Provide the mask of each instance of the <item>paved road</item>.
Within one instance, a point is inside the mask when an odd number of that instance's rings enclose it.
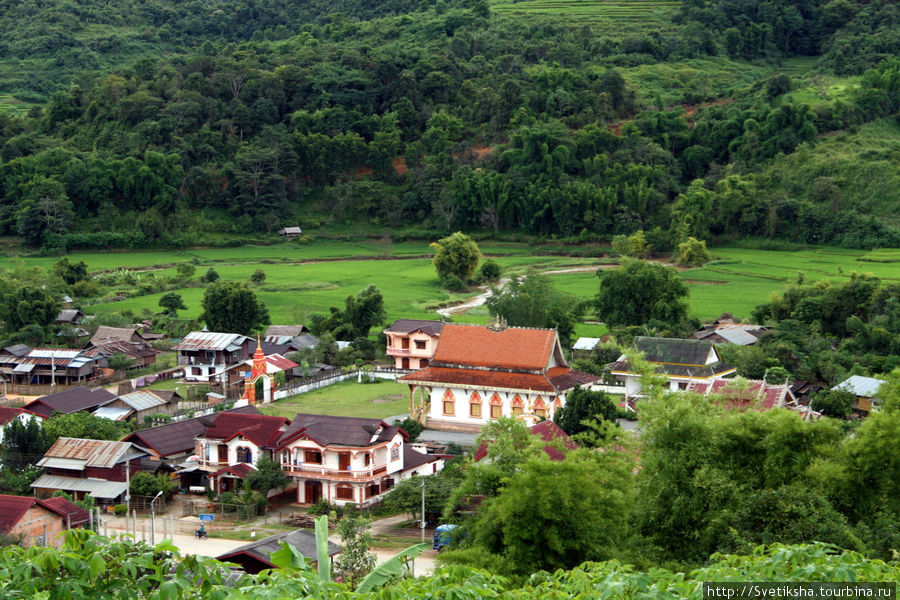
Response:
[[[465,447],[474,447],[477,434],[456,432],[442,431],[430,429],[426,429],[419,435],[418,440],[421,441],[446,444],[452,442]],[[384,419],[387,423],[392,424],[396,421],[401,421],[409,417],[408,413],[388,417]]]

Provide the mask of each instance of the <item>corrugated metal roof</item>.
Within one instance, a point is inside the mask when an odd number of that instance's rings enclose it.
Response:
[[[854,375],[832,388],[838,390],[847,391],[852,393],[857,396],[869,398],[875,397],[884,381],[879,379]]]
[[[142,390],[123,395],[118,398],[120,400],[135,410],[140,411],[150,409],[156,407],[165,405],[166,401],[156,394],[148,390]]]
[[[132,447],[132,443],[101,440],[93,440],[63,437],[58,439],[45,454],[45,457],[76,459],[84,460],[87,466],[109,468],[126,459],[126,457],[130,458],[138,454],[128,452]]]
[[[104,418],[115,421],[120,421],[126,419],[133,411],[133,409],[125,407],[119,407],[103,406],[94,411],[93,414],[98,417]]]
[[[241,334],[206,332],[191,332],[180,341],[174,348],[174,350],[226,350],[233,346],[239,347],[247,338]]]
[[[86,465],[85,461],[81,459],[73,459],[49,457],[44,457],[37,464],[37,466],[73,470],[83,471]]]
[[[35,366],[34,364],[18,364],[13,370],[13,372],[20,373],[27,373],[33,370]]]
[[[85,492],[89,493],[96,498],[105,499],[114,499],[122,495],[127,490],[127,484],[123,482],[115,482],[93,479],[87,479],[44,474],[31,484],[32,488]]]
[[[574,350],[593,350],[600,342],[602,338],[583,337],[578,339],[575,343],[572,348]]]
[[[81,354],[82,350],[73,349],[51,348],[34,348],[28,355],[29,358],[53,358],[57,359],[64,358],[74,358]]]
[[[732,344],[743,346],[755,344],[758,340],[758,338],[743,328],[721,327],[714,332]]]

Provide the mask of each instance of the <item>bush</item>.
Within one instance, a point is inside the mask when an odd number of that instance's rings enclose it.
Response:
[[[100,287],[96,282],[87,280],[82,280],[75,283],[71,286],[71,291],[74,296],[87,298],[97,296],[100,292]]]
[[[128,510],[126,504],[118,504],[113,507],[114,514],[120,517],[126,515]]]
[[[212,283],[218,280],[220,276],[214,268],[210,267],[199,280],[203,283]]]
[[[488,283],[498,281],[500,278],[502,271],[501,267],[497,263],[490,259],[488,259],[479,267],[478,280],[483,283]]]
[[[452,274],[448,274],[441,278],[441,283],[443,287],[452,292],[464,292],[467,288],[466,284],[458,277]]]

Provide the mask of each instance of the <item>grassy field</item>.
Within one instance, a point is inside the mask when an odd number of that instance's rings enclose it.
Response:
[[[199,249],[180,252],[75,253],[69,258],[86,261],[92,272],[115,269],[153,269],[165,275],[174,275],[176,263],[189,261],[196,266],[198,276],[212,265],[225,280],[247,281],[257,268],[266,272],[266,283],[255,289],[269,309],[273,323],[304,323],[313,312],[326,312],[330,306],[342,306],[345,298],[374,283],[383,293],[389,322],[397,318],[435,318],[436,306],[464,299],[474,294],[451,294],[440,287],[423,241],[396,243],[375,239],[356,242],[321,240],[305,245],[285,244],[216,249]],[[848,278],[852,272],[869,273],[886,280],[900,280],[900,249],[879,249],[870,252],[824,247],[793,251],[764,251],[733,246],[713,248],[716,260],[706,266],[680,272],[689,287],[691,312],[703,320],[728,312],[748,318],[753,308],[802,274],[805,281]],[[504,275],[522,274],[532,267],[545,272],[585,266],[590,270],[550,275],[557,287],[587,300],[596,294],[599,283],[593,268],[610,259],[534,255],[535,249],[524,244],[486,242],[480,247],[504,268]],[[84,306],[88,313],[114,312],[129,309],[139,314],[158,312],[159,293]],[[179,289],[188,308],[180,314],[185,317],[197,317],[201,312],[202,286]],[[9,268],[17,264],[49,267],[58,259],[51,257],[7,257],[0,266]],[[453,318],[458,322],[485,323],[489,317],[486,308],[480,307]],[[576,333],[580,336],[600,336],[605,330],[598,324],[581,324]]]
[[[261,413],[293,419],[299,413],[325,414],[336,416],[349,416],[373,418],[384,418],[409,412],[409,387],[395,382],[378,380],[378,383],[364,384],[349,381],[331,385],[321,389],[284,399],[270,405],[260,407]]]
[[[556,17],[568,20],[574,19],[593,25],[597,33],[622,35],[634,31],[646,31],[649,26],[661,31],[673,29],[671,20],[681,3],[676,0],[524,0],[517,2],[499,0],[491,4],[492,12],[503,15],[541,15],[545,17]]]

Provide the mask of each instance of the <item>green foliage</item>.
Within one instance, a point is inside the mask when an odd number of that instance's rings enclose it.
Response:
[[[823,390],[817,394],[810,403],[810,407],[826,416],[838,418],[845,418],[849,416],[856,401],[856,397],[853,393],[841,390]]]
[[[3,443],[0,447],[0,462],[3,466],[3,471],[10,474],[19,473],[28,466],[36,464],[55,440],[50,438],[38,419],[34,418],[29,419],[24,423],[18,418],[13,418],[3,429]]]
[[[264,271],[260,269],[256,269],[252,274],[250,278],[251,283],[257,286],[264,284],[266,279],[266,275]]]
[[[395,421],[394,425],[398,425],[401,428],[408,434],[410,442],[414,442],[425,428],[420,422],[414,419],[408,417],[400,421]]]
[[[600,291],[596,298],[597,316],[610,325],[639,325],[655,320],[671,324],[680,322],[688,313],[684,299],[689,292],[674,269],[657,264],[633,259],[624,261],[619,268],[597,272],[600,279]]]
[[[220,276],[216,270],[211,266],[200,278],[201,283],[213,283],[219,280]]]
[[[146,471],[139,471],[131,475],[129,492],[133,495],[137,496],[154,497],[161,491],[166,497],[177,491],[177,484],[167,473],[162,473],[155,475]]]
[[[260,457],[256,464],[257,469],[249,474],[245,479],[249,484],[252,489],[257,491],[266,496],[270,490],[283,488],[287,486],[291,480],[283,471],[279,463],[271,459],[264,457]]]
[[[487,298],[486,305],[492,316],[499,316],[506,320],[508,325],[529,327],[554,328],[558,330],[561,343],[565,347],[571,345],[575,324],[580,318],[578,301],[572,296],[554,289],[548,277],[532,272],[521,279],[513,278],[500,290],[495,292]]]
[[[116,353],[109,357],[108,361],[110,368],[111,368],[117,371],[123,371],[129,368],[133,365],[134,361],[131,357],[123,353]]]
[[[244,284],[230,281],[210,283],[206,290],[202,301],[203,313],[200,318],[206,323],[210,331],[237,333],[247,335],[269,324],[270,320],[267,308],[258,298],[255,293]]]
[[[367,338],[370,328],[383,323],[386,315],[383,296],[379,289],[373,285],[369,285],[366,289],[362,290],[355,296],[348,296],[345,300],[344,311],[332,306],[329,315],[314,314],[310,319],[310,327],[312,332],[317,335],[330,334],[332,342],[335,338],[340,340]],[[328,347],[327,339],[324,349]]]
[[[167,292],[160,297],[158,305],[163,308],[168,316],[177,317],[177,310],[186,310],[187,308],[184,303],[182,296],[175,292]]]
[[[128,511],[127,505],[123,504],[118,504],[113,506],[114,512],[117,517],[121,517],[126,515]]]
[[[11,334],[19,333],[27,327],[32,326],[39,328],[46,328],[53,324],[62,306],[60,298],[51,290],[25,285],[21,287],[6,288],[0,297],[0,317],[3,321],[5,331]]]
[[[346,515],[338,524],[338,533],[340,537],[342,549],[336,563],[336,572],[341,579],[352,587],[362,580],[375,566],[376,556],[371,550],[374,540],[368,530],[371,523],[371,519],[358,515]]]
[[[566,397],[566,404],[555,412],[554,421],[564,431],[571,436],[588,430],[585,420],[607,421],[615,422],[616,417],[616,406],[608,395],[601,391],[593,391],[576,386]]]
[[[701,266],[712,260],[712,257],[706,247],[706,242],[689,236],[686,240],[678,245],[678,254],[675,262],[682,265]]]
[[[88,277],[87,265],[84,261],[72,262],[66,257],[62,257],[53,265],[52,272],[63,280],[66,284],[71,285],[75,284],[84,280]]]
[[[422,520],[421,509],[422,487],[423,481],[425,486],[425,505],[426,521],[434,520],[440,516],[443,511],[449,497],[459,485],[462,475],[458,468],[449,467],[433,475],[413,477],[401,481],[389,492],[384,501],[384,505],[388,510],[407,513],[416,519]]]
[[[475,272],[480,258],[480,252],[477,244],[468,236],[460,232],[456,232],[430,245],[434,253],[433,263],[437,271],[438,277],[442,280],[452,275],[464,282],[469,281]]]
[[[103,418],[86,412],[77,412],[69,414],[54,414],[43,423],[43,431],[51,444],[61,437],[65,437],[100,440],[118,440],[131,432],[130,426],[126,423]]]
[[[191,280],[195,273],[196,267],[190,263],[186,262],[182,262],[177,264],[176,269],[179,279],[186,282]]]
[[[501,267],[491,259],[488,259],[483,262],[479,268],[477,278],[479,282],[486,283],[492,283],[497,281],[501,278],[502,271]]]

